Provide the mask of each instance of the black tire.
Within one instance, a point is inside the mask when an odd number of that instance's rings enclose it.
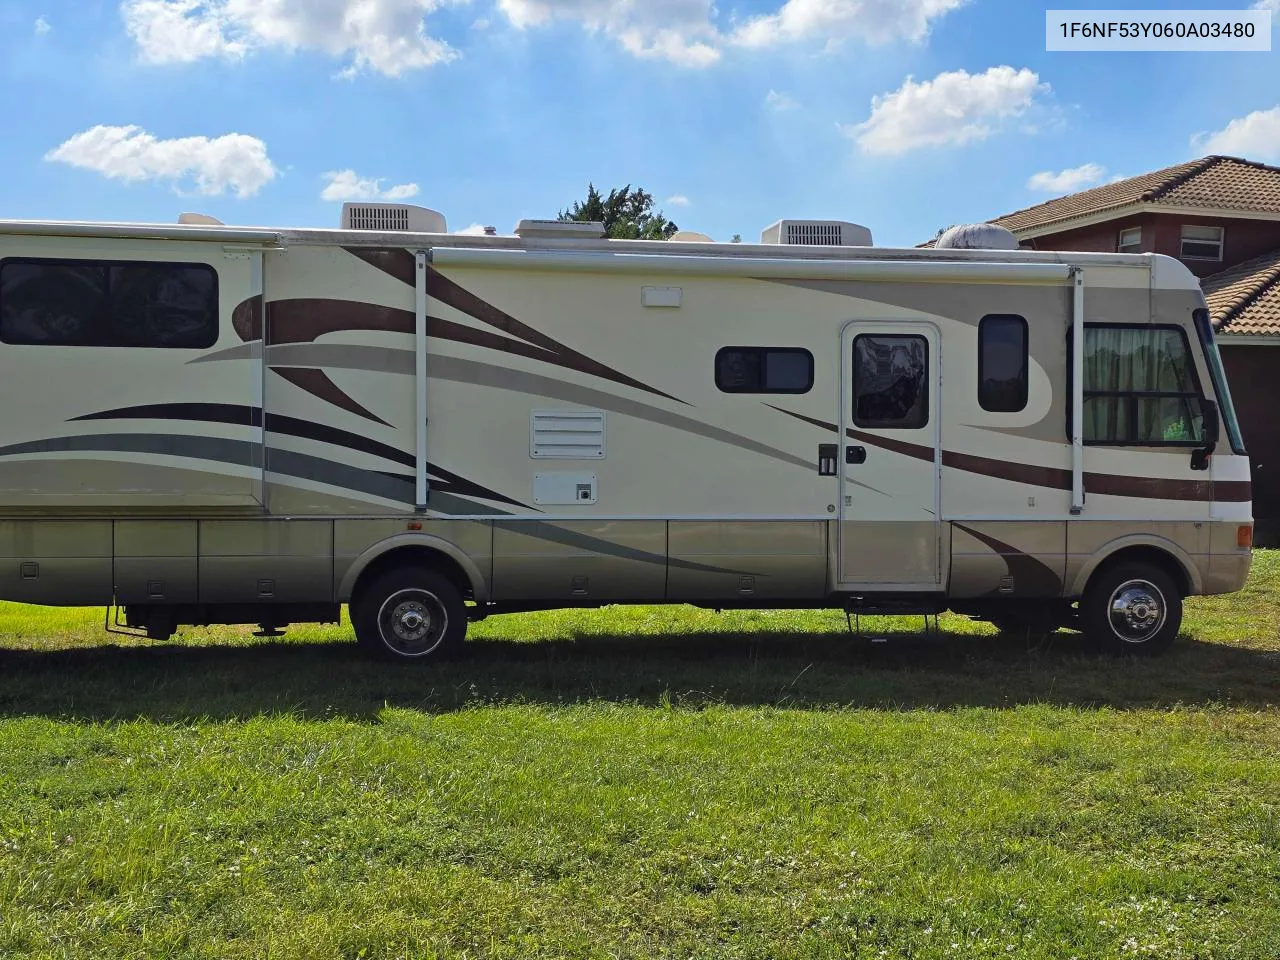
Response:
[[[1127,562],[1105,567],[1092,577],[1080,601],[1080,618],[1085,635],[1105,652],[1115,655],[1154,656],[1165,652],[1177,636],[1182,621],[1182,596],[1173,579],[1160,567],[1140,562]]]
[[[467,612],[461,594],[450,580],[433,569],[422,567],[405,567],[384,571],[363,587],[351,606],[351,616],[358,643],[367,651],[380,657],[400,662],[443,658],[459,651],[465,641],[467,625]]]

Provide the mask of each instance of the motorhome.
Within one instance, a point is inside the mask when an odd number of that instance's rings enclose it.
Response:
[[[0,221],[0,600],[106,608],[121,627],[163,640],[185,625],[256,623],[268,636],[295,622],[336,622],[347,604],[359,643],[403,663],[456,651],[473,619],[536,609],[651,603],[915,614],[954,610],[1008,629],[1079,628],[1110,650],[1157,654],[1177,636],[1184,596],[1239,591],[1251,565],[1250,471],[1199,282],[1179,261],[1158,255],[1028,251],[997,242],[904,249],[874,247],[868,229],[843,221],[778,221],[755,244],[715,243],[698,234],[664,242],[606,240],[602,224],[522,220],[511,235],[450,233],[440,213],[401,204],[348,204],[336,229],[241,228],[186,215],[176,224]]]

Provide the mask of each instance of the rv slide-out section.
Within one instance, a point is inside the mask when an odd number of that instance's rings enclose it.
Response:
[[[133,226],[0,224],[0,390],[11,413],[0,428],[0,598],[30,603],[123,606],[125,622],[160,638],[186,623],[331,621],[349,603],[358,638],[376,652],[413,661],[461,643],[467,621],[493,612],[631,602],[965,612],[1010,629],[1086,628],[1116,650],[1158,651],[1175,636],[1183,596],[1239,590],[1249,569],[1251,516],[1247,461],[1198,284],[1180,264],[1162,257],[1019,252],[723,245]]]

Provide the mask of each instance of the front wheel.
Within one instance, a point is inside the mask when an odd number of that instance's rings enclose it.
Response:
[[[450,580],[431,568],[407,567],[385,571],[362,589],[351,610],[353,624],[358,642],[368,651],[385,658],[400,661],[438,658],[457,651],[466,639],[467,613],[460,593]]]
[[[1142,563],[1122,563],[1102,571],[1091,580],[1080,602],[1080,614],[1084,633],[1111,654],[1149,656],[1163,653],[1174,641],[1180,628],[1182,616],[1182,598],[1173,579],[1160,568]]]

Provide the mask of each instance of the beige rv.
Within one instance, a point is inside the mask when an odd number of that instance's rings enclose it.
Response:
[[[1160,652],[1177,636],[1183,597],[1240,590],[1249,569],[1252,524],[1248,465],[1200,287],[1180,262],[1161,256],[980,249],[880,249],[853,223],[780,221],[755,244],[606,241],[600,225],[522,221],[512,235],[450,235],[440,215],[415,207],[349,205],[339,229],[248,229],[189,219],[176,225],[0,221],[0,599],[36,604],[105,606],[124,626],[162,640],[184,625],[333,622],[347,603],[361,645],[405,662],[457,649],[471,619],[534,609],[656,602],[925,614],[951,609],[1011,629],[1078,628],[1114,651]]]

